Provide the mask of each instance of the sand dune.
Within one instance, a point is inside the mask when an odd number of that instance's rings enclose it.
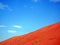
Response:
[[[49,25],[49,26],[44,27],[33,32],[26,34],[25,34],[21,36],[16,36],[6,40],[0,43],[0,45],[60,45],[60,22],[57,22],[59,23]]]

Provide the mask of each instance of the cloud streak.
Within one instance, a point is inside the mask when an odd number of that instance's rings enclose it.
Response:
[[[41,0],[32,0],[33,2],[37,2]]]
[[[23,27],[19,25],[18,25],[14,25],[10,27],[15,28],[19,29]],[[7,27],[8,29],[8,26],[4,25],[0,25],[0,28],[6,28]]]
[[[60,2],[60,0],[49,0],[52,2]]]
[[[0,28],[8,27],[7,26],[3,25],[0,25]]]
[[[60,2],[60,0],[50,0],[48,1],[55,2]],[[42,0],[40,0],[31,0],[34,2],[38,2]]]
[[[20,29],[21,27],[22,29],[22,26],[16,25],[15,25],[12,27]]]
[[[12,11],[12,9],[7,5],[0,2],[0,10],[9,9],[7,10]]]
[[[16,33],[18,31],[12,30],[8,30],[8,33]]]

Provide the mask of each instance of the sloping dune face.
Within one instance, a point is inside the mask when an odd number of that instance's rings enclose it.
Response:
[[[31,32],[31,33],[20,36],[16,36],[4,41],[0,43],[0,45],[60,45],[60,21],[59,23],[53,24],[42,28],[37,30],[38,31]]]

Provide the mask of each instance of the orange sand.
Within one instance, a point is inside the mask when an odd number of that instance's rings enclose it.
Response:
[[[60,21],[59,23],[53,24],[42,28],[37,30],[37,31],[32,32],[21,36],[16,36],[6,40],[2,42],[0,42],[0,45],[60,45]]]

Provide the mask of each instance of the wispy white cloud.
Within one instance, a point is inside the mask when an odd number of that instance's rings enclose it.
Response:
[[[51,0],[49,1],[56,2],[60,2],[60,0]]]
[[[34,7],[29,7],[32,9]]]
[[[0,28],[6,27],[8,26],[2,25],[0,25]]]
[[[12,9],[7,5],[0,2],[0,10],[9,9],[7,10],[12,11]]]
[[[18,25],[14,25],[10,27],[15,28],[19,29],[23,27],[19,25]],[[6,28],[7,27],[8,29],[8,26],[4,25],[0,25],[0,28]]]
[[[37,2],[41,0],[32,0],[33,2]]]
[[[19,29],[23,27],[18,25],[17,25],[14,25],[12,26]]]
[[[8,33],[16,33],[18,31],[12,30],[8,30]]]
[[[27,7],[27,5],[24,5],[24,7]]]

